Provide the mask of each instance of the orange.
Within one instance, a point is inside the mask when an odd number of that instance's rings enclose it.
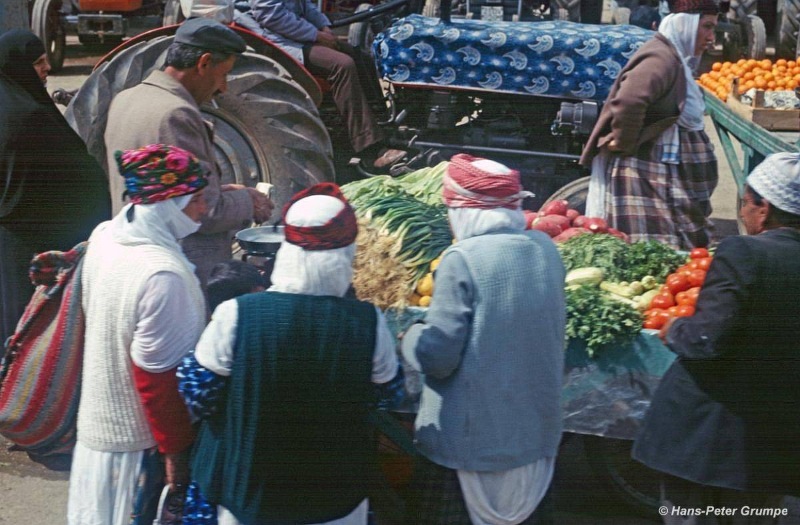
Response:
[[[722,68],[722,64],[720,62],[716,62],[712,64],[712,70],[714,71],[718,71]]]
[[[775,90],[777,86],[777,83],[774,81],[769,81],[767,84],[767,88],[770,90]]]
[[[763,69],[771,69],[772,65],[772,63],[770,59],[766,58],[762,60],[761,59],[760,64]]]
[[[742,77],[745,81],[752,80],[755,78],[755,74],[753,72],[749,71],[742,76]]]
[[[774,63],[778,66],[786,66],[787,64],[787,60],[782,58],[779,59]]]
[[[755,87],[759,89],[763,89],[767,86],[767,82],[765,81],[763,77],[759,76],[754,80],[755,84]]]

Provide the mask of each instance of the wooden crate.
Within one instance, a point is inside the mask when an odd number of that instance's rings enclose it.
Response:
[[[770,131],[796,131],[800,130],[800,109],[792,109],[784,110],[764,107],[765,92],[757,89],[755,98],[749,105],[741,100],[738,91],[737,79],[735,79],[731,93],[727,98],[727,104],[736,114],[761,126]]]

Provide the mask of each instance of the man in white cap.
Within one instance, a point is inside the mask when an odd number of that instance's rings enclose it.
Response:
[[[452,158],[443,182],[443,195],[456,243],[445,252],[436,271],[434,294],[424,321],[409,328],[402,339],[403,357],[426,376],[415,424],[415,440],[422,457],[415,469],[414,500],[410,513],[415,524],[530,525],[539,518],[534,512],[550,486],[562,430],[560,399],[563,376],[566,311],[564,292],[564,267],[554,243],[541,232],[526,231],[520,202],[529,193],[522,191],[519,173],[495,162],[461,154]]]
[[[800,153],[779,153],[768,156],[747,178],[740,214],[749,235],[723,239],[716,251],[692,316],[677,319],[661,331],[663,340],[678,357],[660,383],[633,450],[634,458],[663,473],[662,497],[667,513],[663,521],[668,524],[773,523],[774,515],[753,514],[750,509],[780,509],[780,495],[800,495],[800,325],[797,320],[797,308],[800,291]],[[713,516],[684,516],[672,509],[707,509],[709,505],[732,508],[739,520],[725,521]]]
[[[193,481],[188,490],[184,516],[190,523],[202,516],[216,516],[220,525],[275,523],[322,523],[335,520],[336,525],[367,525],[367,493],[375,479],[374,456],[376,450],[367,421],[367,408],[380,397],[402,399],[402,381],[393,339],[382,313],[374,305],[344,297],[351,285],[357,228],[356,216],[335,183],[322,183],[296,194],[284,208],[285,240],[277,254],[269,290],[226,301],[218,305],[193,355],[181,365],[181,390],[192,414],[203,419],[192,465]]]

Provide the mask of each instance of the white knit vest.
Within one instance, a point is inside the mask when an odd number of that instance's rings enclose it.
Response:
[[[135,387],[130,352],[134,330],[137,322],[137,307],[145,282],[157,272],[167,271],[180,275],[196,299],[186,306],[189,319],[196,319],[197,323],[188,323],[186,330],[196,330],[199,337],[205,318],[205,305],[198,281],[184,260],[177,254],[163,247],[152,245],[124,246],[112,241],[107,229],[93,234],[85,257],[83,271],[83,307],[86,314],[86,331],[84,351],[82,388],[78,417],[78,441],[90,449],[109,452],[125,452],[143,450],[156,445],[145,415],[142,403]],[[186,322],[183,318],[175,322]]]

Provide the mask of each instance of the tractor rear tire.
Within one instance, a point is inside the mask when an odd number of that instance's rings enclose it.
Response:
[[[44,44],[48,61],[51,68],[51,73],[57,73],[62,69],[66,50],[66,30],[61,15],[62,0],[35,0],[31,14],[31,31],[38,36]]]
[[[800,28],[800,0],[784,0],[776,46],[776,57],[794,61],[797,57],[797,42],[800,37],[798,31]]]
[[[215,128],[215,157],[221,168],[222,184],[235,183],[253,187],[260,181],[275,185],[273,200],[278,211],[295,192],[314,184],[335,179],[330,139],[312,100],[281,66],[272,60],[261,55],[246,53],[237,59],[235,67],[229,75],[227,92],[214,98],[217,106],[203,105],[201,111],[206,119],[213,121]],[[121,91],[139,84],[152,70],[162,67],[172,36],[161,36],[132,45],[101,65],[91,74],[67,109],[65,116],[70,124],[83,138],[90,153],[105,167],[106,153],[103,135],[106,127],[108,111],[112,98]]]

